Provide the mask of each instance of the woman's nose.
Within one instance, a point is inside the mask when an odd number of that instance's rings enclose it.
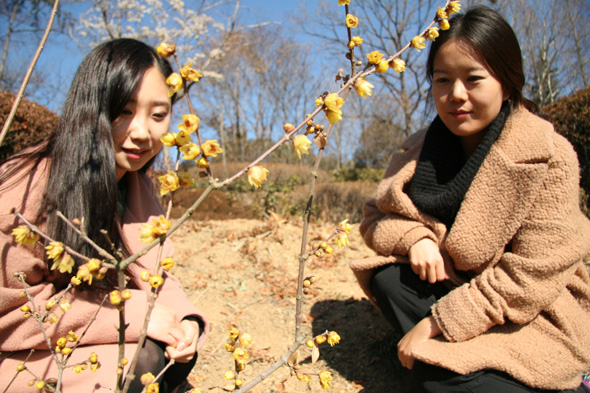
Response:
[[[462,81],[458,80],[452,84],[450,94],[450,100],[458,102],[462,102],[467,100],[467,91]]]
[[[128,135],[133,139],[140,139],[142,140],[149,139],[149,130],[148,125],[146,120],[136,115],[131,122]]]

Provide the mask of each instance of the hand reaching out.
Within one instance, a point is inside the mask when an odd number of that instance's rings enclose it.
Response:
[[[431,283],[447,280],[450,278],[447,272],[446,272],[444,260],[436,243],[428,238],[424,238],[413,245],[409,250],[408,255],[412,269],[422,280],[427,280]]]

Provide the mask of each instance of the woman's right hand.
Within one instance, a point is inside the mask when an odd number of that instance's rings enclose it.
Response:
[[[422,280],[427,280],[431,283],[447,280],[450,278],[447,272],[446,272],[444,260],[436,243],[432,240],[428,238],[424,238],[413,245],[409,250],[408,255],[412,269],[420,278]]]
[[[152,311],[149,323],[147,329],[147,336],[152,339],[162,342],[170,346],[175,346],[177,342],[177,338],[182,336],[183,332],[180,328],[176,313],[170,309],[160,305],[156,302]]]

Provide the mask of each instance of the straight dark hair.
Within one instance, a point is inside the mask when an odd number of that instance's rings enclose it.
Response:
[[[169,62],[161,58],[153,48],[135,39],[115,39],[99,45],[84,58],[75,75],[66,99],[57,129],[48,140],[33,150],[33,154],[24,153],[24,166],[32,161],[38,164],[42,158],[49,157],[51,165],[43,208],[40,214],[45,215],[47,220],[46,233],[52,238],[62,242],[85,256],[99,258],[99,253],[57,216],[58,210],[69,219],[84,219],[84,230],[93,241],[108,251],[112,252],[112,246],[100,230],[105,230],[114,245],[120,245],[120,237],[115,224],[118,208],[118,188],[114,148],[112,138],[112,122],[119,116],[148,69],[155,66],[166,79],[172,72]],[[76,266],[83,262],[76,260]]]
[[[500,82],[503,88],[508,90],[512,110],[522,104],[528,109],[536,113],[538,109],[534,103],[523,97],[522,92],[525,82],[521,50],[518,40],[512,28],[498,12],[486,6],[472,7],[466,14],[455,14],[450,19],[450,28],[445,31],[440,31],[439,37],[431,44],[426,67],[428,80],[432,85],[434,59],[440,48],[450,40],[456,40],[467,44],[472,51],[473,55],[485,64],[489,70]]]

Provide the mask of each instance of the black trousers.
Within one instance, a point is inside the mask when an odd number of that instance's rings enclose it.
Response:
[[[383,314],[395,329],[405,334],[409,331],[421,320],[430,315],[430,308],[438,299],[448,293],[447,287],[441,283],[430,284],[426,281],[422,281],[412,270],[409,264],[393,264],[378,268],[371,282],[371,289]],[[554,393],[558,392],[569,393],[584,393],[581,387],[573,390],[559,391],[534,389],[523,384],[507,374],[493,370],[481,370],[470,374],[462,375],[443,368],[416,361],[412,370],[412,374],[415,392],[458,393],[462,392],[479,393],[523,393],[527,392],[544,393]]]

